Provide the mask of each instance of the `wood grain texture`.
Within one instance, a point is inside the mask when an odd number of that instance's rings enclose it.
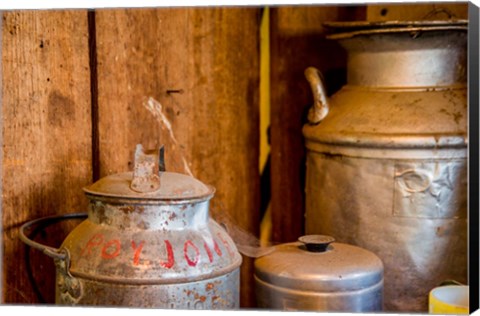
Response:
[[[131,170],[135,145],[141,142],[146,148],[153,149],[162,144],[166,144],[166,167],[168,171],[185,173],[182,161],[183,156],[196,178],[217,188],[213,201],[212,212],[214,216],[225,214],[241,227],[254,234],[258,234],[259,174],[258,170],[259,140],[258,88],[259,84],[259,38],[260,10],[256,8],[163,8],[154,9],[99,10],[96,15],[98,74],[98,124],[100,176]],[[252,260],[245,258],[241,273],[241,307],[253,306],[252,269]],[[173,143],[165,126],[143,106],[148,100],[161,105],[163,113],[170,122],[177,144]]]
[[[451,18],[462,19],[468,19],[468,2],[456,2],[458,3],[446,2],[442,3],[438,2],[433,2],[431,3],[410,3],[396,4],[392,3],[376,4],[369,4],[367,7],[367,20],[372,21],[403,20],[422,20],[426,19],[431,20],[443,20]]]
[[[294,7],[279,7],[271,8],[271,152],[271,197],[272,239],[276,242],[287,242],[294,241],[304,233],[304,198],[305,152],[302,127],[306,120],[306,113],[313,101],[309,85],[304,76],[304,70],[310,66],[315,66],[323,73],[328,94],[330,95],[341,87],[345,81],[346,56],[344,51],[337,43],[323,39],[327,31],[321,25],[327,21],[343,21],[365,19],[365,8],[361,6],[296,6]]]
[[[3,239],[3,303],[54,303],[55,272],[52,260],[35,250],[31,250],[31,263],[26,263],[26,247],[18,238],[18,227],[26,221],[48,215],[85,211],[87,202],[81,188],[91,182],[91,149],[90,98],[87,19],[85,11],[12,11],[3,13],[3,24],[2,69],[3,77],[2,92],[3,96],[2,111],[3,120],[2,211]],[[56,247],[60,245],[68,230],[59,228],[45,231],[38,236],[40,241]],[[29,278],[27,271],[31,264],[33,282]],[[35,294],[35,285],[39,292]]]

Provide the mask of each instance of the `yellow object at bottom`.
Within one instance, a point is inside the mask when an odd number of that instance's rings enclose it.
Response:
[[[430,292],[429,297],[429,313],[434,314],[454,314],[458,315],[465,314],[469,314],[469,287],[465,285],[451,285],[449,286],[443,286],[435,288]]]

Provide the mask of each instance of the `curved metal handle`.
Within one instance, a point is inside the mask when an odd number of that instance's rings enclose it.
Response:
[[[88,216],[87,213],[75,213],[73,214],[69,214],[50,216],[37,219],[28,222],[22,225],[19,230],[19,238],[26,244],[31,247],[41,251],[48,256],[54,259],[62,260],[66,260],[68,256],[68,252],[64,249],[59,249],[44,245],[34,241],[27,237],[25,233],[26,230],[31,228],[31,226],[40,224],[41,223],[45,224],[59,221],[64,220],[72,219],[85,218]]]
[[[329,107],[328,100],[325,87],[324,86],[321,73],[317,68],[312,67],[308,67],[304,73],[307,80],[310,84],[314,99],[314,104],[310,109],[308,113],[308,121],[312,124],[318,124],[325,118],[329,111]]]

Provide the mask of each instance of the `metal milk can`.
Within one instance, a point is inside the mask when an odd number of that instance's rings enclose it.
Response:
[[[209,217],[209,200],[214,196],[214,189],[187,175],[162,171],[161,162],[159,167],[158,155],[145,154],[140,144],[136,149],[134,171],[107,176],[84,189],[89,200],[88,217],[71,232],[58,249],[39,244],[29,239],[23,231],[46,218],[26,223],[21,229],[21,237],[24,242],[52,257],[56,265],[56,304],[145,307],[185,309],[230,309],[239,308],[239,269],[242,259],[234,243],[225,230]]]
[[[288,311],[357,312],[367,312],[382,311],[383,295],[383,265],[380,259],[374,254],[362,248],[347,244],[334,242],[332,237],[319,235],[308,235],[299,238],[298,242],[289,243],[276,246],[273,252],[254,261],[254,274],[256,295],[258,306],[264,308]]]
[[[328,37],[338,41],[347,51],[347,84],[330,98],[326,96],[321,77],[317,69],[309,68],[305,73],[313,91],[315,102],[309,113],[309,122],[303,129],[307,147],[306,204],[306,234],[331,234],[340,241],[366,248],[379,256],[385,265],[385,311],[427,311],[428,291],[447,279],[467,283],[467,52],[467,22],[463,20],[445,21],[328,23],[338,31]]]

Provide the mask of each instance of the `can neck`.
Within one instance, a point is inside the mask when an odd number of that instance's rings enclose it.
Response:
[[[442,87],[466,85],[467,77],[467,59],[466,32],[427,32],[416,34],[406,33],[373,34],[357,36],[340,40],[340,44],[346,48],[348,53],[347,66],[347,85],[352,86],[358,86],[388,88],[399,88]]]
[[[125,204],[111,203],[110,201],[94,200],[90,201],[88,216],[90,220],[98,224],[109,226],[119,229],[152,230],[170,230],[193,229],[199,229],[208,225],[209,215],[209,200],[204,201],[197,203],[152,205],[138,204]]]

